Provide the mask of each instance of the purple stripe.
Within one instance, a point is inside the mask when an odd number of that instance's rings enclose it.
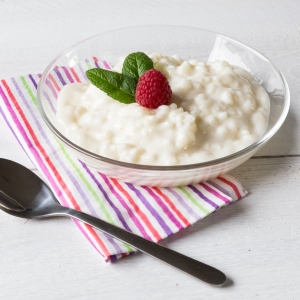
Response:
[[[65,166],[63,162],[57,154],[57,153],[48,139],[42,128],[31,109],[29,105],[17,84],[15,80],[13,78],[12,81],[14,85],[15,85],[16,89],[35,122],[36,125],[44,139],[51,151],[53,155],[59,163],[59,164],[66,173],[70,179],[73,183],[83,200],[92,215],[96,217],[100,217],[99,216],[94,209],[89,201],[87,197],[81,188],[81,187],[71,172],[70,169]],[[121,251],[120,247],[117,245],[111,237],[107,237],[112,243],[114,246],[116,250]]]
[[[15,132],[11,126],[4,112],[1,107],[0,105],[0,113],[2,116],[7,125],[15,137],[21,147],[27,156],[34,165],[34,162],[25,150],[23,146],[17,136]]]
[[[54,108],[53,104],[48,95],[44,90],[43,93],[44,96],[47,100],[48,101],[51,108],[54,113],[56,113],[56,109]],[[35,88],[36,90],[38,87],[38,85],[34,79],[32,75],[29,75],[29,77]]]
[[[28,154],[25,150],[25,149],[18,138],[18,137],[11,126],[4,112],[1,107],[0,105],[0,113],[2,116],[6,124],[15,137],[21,147],[26,154],[28,158],[29,158],[33,165],[34,165],[34,163],[30,156]]]
[[[29,112],[42,136],[44,139],[48,147],[50,148],[51,152],[55,158],[59,163],[59,164],[66,173],[70,179],[73,183],[83,200],[85,204],[89,210],[92,215],[96,217],[100,217],[99,216],[94,209],[89,200],[83,191],[81,187],[72,174],[71,170],[65,166],[63,162],[57,154],[57,152],[52,145],[48,139],[42,127],[35,116],[27,101],[16,82],[14,78],[11,79],[15,87]],[[116,250],[121,251],[120,247],[119,247],[111,237],[108,238],[114,246]]]
[[[58,70],[59,69],[55,68],[53,70],[56,74],[59,79],[63,85],[66,85],[66,83],[62,76]]]
[[[30,74],[29,73],[29,77],[33,84],[36,90],[38,87],[38,86],[34,79],[33,80],[33,76]]]
[[[89,80],[87,78],[84,70],[80,63],[78,63],[78,65],[79,69],[85,80]]]
[[[222,192],[226,195],[230,197],[231,198],[230,192],[220,185],[215,182],[215,181],[210,180],[206,182],[208,183]]]
[[[116,212],[119,217],[120,220],[125,228],[129,231],[131,231],[131,230],[125,221],[121,213],[120,212],[115,205],[111,202],[111,205],[112,207]],[[61,74],[58,69],[55,69],[55,71],[59,79],[64,86],[66,84]],[[111,236],[105,234],[105,235],[108,239],[113,244],[115,248],[117,247],[119,251],[117,252],[121,252],[121,250],[119,247],[111,237]],[[102,191],[104,196],[109,203],[110,201],[105,191],[103,189]],[[99,217],[93,209],[94,213],[93,212],[91,213],[97,217]],[[93,176],[91,172],[88,172],[91,177]],[[74,178],[73,182],[77,184],[76,180]],[[101,186],[99,182],[98,181],[99,185],[96,183],[98,187]],[[87,201],[89,205],[86,206],[89,206],[90,204],[91,203]],[[84,167],[87,171],[87,167],[85,166]],[[65,170],[67,174],[69,172]],[[148,235],[149,239],[151,238]],[[85,200],[84,202],[87,204]],[[147,236],[147,233],[146,234]]]
[[[199,220],[201,217],[188,205],[186,201],[184,201],[182,197],[173,189],[171,188],[165,188],[165,190],[169,191],[179,202],[185,209],[194,219]]]
[[[76,219],[72,219],[76,225],[87,239],[97,251],[101,256],[105,257],[99,250],[98,248],[92,240],[89,235],[82,226],[80,222],[77,220]]]
[[[111,255],[110,257],[110,261],[113,262],[114,262],[118,259],[117,255]]]
[[[31,115],[34,120],[36,125],[41,133],[47,144],[50,148],[53,155],[59,162],[59,163],[65,171],[72,181],[80,194],[82,197],[86,205],[94,216],[98,217],[98,216],[83,192],[80,186],[75,179],[69,170],[64,165],[60,158],[58,157],[56,152],[49,141],[47,140],[46,136],[37,120],[32,112],[29,105],[17,84],[15,80],[13,78],[12,80],[16,88],[26,107],[29,111]],[[117,251],[121,252],[122,250],[121,249],[109,235],[108,239]],[[61,191],[60,190],[57,194],[58,195],[62,195]],[[48,179],[49,179],[49,175],[46,175]],[[68,205],[65,203],[66,206],[70,206]]]
[[[64,71],[68,79],[71,83],[74,83],[74,81],[70,73],[69,74],[69,70],[65,67],[63,66],[62,68]]]
[[[66,84],[61,74],[58,70],[57,68],[56,70],[56,74],[57,74],[60,81],[62,85],[65,85]]]
[[[126,230],[131,231],[132,231],[126,222],[122,214],[119,210],[109,198],[106,192],[100,183],[88,168],[86,164],[79,160],[79,161],[88,174],[93,180],[99,189],[102,193],[104,197],[111,207],[112,207],[116,214],[118,218]]]
[[[54,107],[52,102],[50,98],[46,92],[44,90],[43,93],[44,96],[47,100],[54,114],[56,114],[56,110],[55,107]]]
[[[100,173],[98,173],[103,179],[111,191],[116,197],[122,205],[126,210],[128,214],[133,221],[144,237],[150,240],[151,240],[151,238],[145,230],[141,223],[140,222],[132,211],[124,200],[120,195],[120,194],[116,192],[116,191],[106,176]]]
[[[128,183],[125,184],[131,189],[131,190],[135,192],[135,193],[139,199],[144,205],[147,209],[158,222],[167,235],[171,235],[173,233],[169,227],[164,221],[154,208],[151,205],[139,190],[135,188],[132,184]]]
[[[97,68],[101,68],[100,67],[98,64],[96,60],[94,60],[95,65]]]
[[[230,203],[230,199],[229,201],[226,197],[223,196],[215,190],[208,186],[204,183],[200,184],[209,192],[215,196],[216,197],[220,199],[226,203],[228,203],[226,204]]]
[[[2,116],[7,125],[15,137],[21,147],[27,156],[34,165],[34,162],[25,150],[23,146],[17,136],[10,124],[4,112],[0,106],[0,113]]]
[[[2,109],[0,105],[0,113],[2,116],[7,125],[17,140],[19,144],[25,152],[25,150],[23,146],[17,136],[10,124],[5,115],[3,110]]]
[[[53,179],[44,163],[35,148],[35,147],[30,141],[25,131],[19,121],[8,100],[0,85],[0,94],[11,116],[19,131],[27,145],[28,148],[31,152],[35,159],[37,163],[40,167],[43,173],[45,174],[54,190],[57,194],[64,205],[68,206],[67,203],[60,190]]]
[[[85,203],[86,203],[91,213],[92,214],[97,217],[99,218],[99,217],[91,205],[91,204],[87,198],[87,197],[82,195],[79,190],[79,192],[83,198]],[[105,235],[107,238],[117,251],[117,252],[121,252],[122,251],[118,244],[115,241],[111,236],[105,234]],[[65,169],[60,159],[56,156],[56,152],[54,150],[53,152],[56,157],[60,162],[60,164],[69,176],[70,176],[69,171]],[[72,181],[76,187],[80,187],[75,178],[74,178],[70,180],[72,180]],[[45,96],[49,98],[48,96],[47,93]],[[51,103],[50,99],[49,99],[50,103]],[[72,174],[71,177],[73,177]],[[51,148],[51,145],[50,146]],[[78,188],[77,189],[78,191]]]
[[[35,124],[42,136],[54,157],[59,163],[59,164],[66,173],[78,191],[81,197],[83,198],[84,202],[90,211],[92,215],[99,217],[95,211],[91,205],[87,197],[84,193],[81,187],[78,182],[77,182],[70,169],[66,167],[64,163],[57,154],[56,150],[52,145],[42,127],[38,121],[32,110],[30,106],[14,78],[11,79],[19,95],[34,121]]]
[[[218,205],[213,202],[201,193],[196,187],[192,185],[188,185],[188,187],[192,190],[202,199],[208,203],[216,209],[220,208],[219,207]]]
[[[141,187],[146,190],[152,197],[162,209],[163,211],[168,217],[175,225],[180,231],[183,227],[180,223],[172,213],[167,207],[161,199],[160,197],[155,194],[151,188],[144,186]]]

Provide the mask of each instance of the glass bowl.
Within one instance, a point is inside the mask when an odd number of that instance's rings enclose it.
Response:
[[[51,62],[42,75],[37,92],[38,106],[41,114],[46,124],[57,138],[79,159],[91,167],[106,175],[123,181],[140,185],[155,186],[181,186],[201,182],[222,175],[246,161],[276,133],[283,123],[288,113],[290,98],[288,86],[285,79],[279,70],[264,56],[255,50],[233,39],[220,34],[201,29],[175,26],[158,26],[144,26],[124,28],[103,33],[87,39],[64,51]],[[85,70],[100,66],[115,65],[120,57],[136,51],[149,52],[157,52],[169,55],[177,54],[184,59],[194,58],[206,61],[226,60],[231,64],[246,69],[258,80],[268,93],[271,101],[268,127],[261,139],[242,150],[225,157],[207,162],[187,165],[169,166],[160,166],[140,165],[117,161],[97,155],[78,146],[66,138],[60,131],[56,118],[57,95],[61,87],[68,82],[89,81],[85,76]]]

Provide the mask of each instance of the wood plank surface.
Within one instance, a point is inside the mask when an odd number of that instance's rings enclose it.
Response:
[[[52,299],[249,299],[300,299],[300,200],[300,25],[299,21],[300,7],[297,0],[238,1],[234,0],[224,1],[218,0],[160,1],[156,0],[102,1],[91,0],[87,1],[1,0],[0,5],[0,78],[31,73],[40,73],[56,55],[71,45],[100,32],[133,25],[160,24],[182,25],[203,28],[222,33],[248,44],[268,57],[282,71],[288,82],[291,94],[291,108],[285,123],[269,143],[252,158],[230,173],[240,180],[249,193],[244,199],[216,212],[193,226],[165,240],[162,244],[221,269],[231,278],[225,287],[217,288],[209,286],[143,254],[139,253],[110,264],[105,263],[69,219],[60,218],[35,221],[14,218],[0,211],[0,299],[8,300],[15,299],[45,300]],[[0,156],[14,160],[34,170],[34,166],[24,153],[0,117]]]

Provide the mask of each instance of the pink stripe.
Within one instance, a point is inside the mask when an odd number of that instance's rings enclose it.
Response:
[[[79,193],[84,202],[92,215],[98,217],[97,213],[96,212],[92,206],[88,198],[83,190],[81,186],[75,179],[71,171],[61,158],[59,157],[45,131],[44,131],[42,126],[36,117],[35,113],[34,112],[30,106],[17,83],[17,82],[13,77],[11,80],[13,83],[19,95],[33,120],[34,120],[35,125],[49,148],[50,152],[53,153],[54,157],[70,179]],[[79,205],[76,200],[76,202],[79,208]]]
[[[105,61],[102,61],[102,62],[105,67],[105,68],[110,70],[111,68],[109,64]]]
[[[151,240],[151,238],[148,234],[145,229],[142,225],[138,219],[127,204],[124,200],[120,195],[121,194],[117,193],[114,187],[109,181],[107,177],[100,173],[99,174],[103,179],[106,184],[110,190],[116,197],[122,205],[126,210],[133,222],[145,238]]]
[[[61,191],[56,184],[53,178],[49,172],[40,156],[28,137],[24,129],[18,119],[4,92],[0,85],[0,94],[10,114],[20,133],[27,145],[27,146],[31,152],[42,171],[46,176],[51,184],[56,193],[59,197],[64,205],[68,206],[66,200],[63,195]]]
[[[82,226],[80,222],[81,221],[75,220],[77,219],[72,219],[76,225],[87,239],[97,251],[102,257],[105,257],[101,252],[95,243],[93,242],[88,233]]]
[[[56,99],[57,99],[57,95],[58,96],[51,83],[47,78],[45,81],[47,86],[48,86],[50,90],[55,98]]]
[[[163,190],[157,187],[152,187],[153,191],[154,191],[167,203],[170,208],[177,216],[183,223],[186,227],[190,225],[190,223],[185,217],[177,208],[171,200],[166,194],[161,191]]]
[[[48,76],[50,80],[53,84],[55,88],[59,93],[61,89],[57,84],[52,74],[50,73],[49,72]]]
[[[80,184],[78,183],[70,170],[56,153],[54,148],[47,136],[43,130],[43,128],[38,121],[35,116],[30,106],[26,100],[19,87],[17,84],[16,80],[12,78],[12,82],[13,82],[19,94],[30,114],[35,121],[35,124],[42,135],[49,148],[53,154],[54,157],[73,183],[75,188],[76,188],[88,209],[93,216],[100,217],[94,209],[86,194],[83,190]],[[107,238],[115,248],[120,253],[121,249],[110,236],[107,236]],[[76,204],[79,206],[78,202],[76,200]],[[62,76],[59,73],[60,77]],[[59,72],[58,69],[57,72]]]
[[[23,119],[25,113],[21,107],[19,107],[20,99],[15,99],[15,90],[11,91],[8,85],[4,81],[4,85],[0,85],[0,96],[2,96],[4,105],[7,107],[7,115],[11,115],[11,124],[15,124],[14,128],[23,145],[31,149],[25,149],[35,161],[39,168],[48,179],[55,192],[60,200],[64,205],[68,206],[67,201],[73,200],[66,197],[69,195],[67,191],[59,188],[62,178],[56,176],[56,172],[46,164],[52,159],[44,156],[44,152],[39,147],[39,140],[36,140],[35,133],[42,132],[40,128],[32,128],[35,132],[30,130],[32,129],[24,126],[30,123]],[[131,218],[130,224],[134,224],[145,237],[150,238],[148,234],[153,235],[148,231],[149,227],[143,221],[143,220],[129,201],[118,189],[114,182],[107,177],[102,184],[105,186],[104,194],[109,191],[108,195],[114,195],[112,199],[117,206],[121,208],[121,204],[125,209],[121,209],[120,214],[128,218],[127,215]],[[134,199],[136,205],[143,205],[143,197],[148,198],[151,194],[150,201],[152,197],[162,210],[158,209],[154,209],[157,214],[171,224],[172,221],[179,230],[189,225],[187,224],[182,225],[176,214],[168,205],[163,196],[154,189],[143,187],[139,188],[142,195],[138,199]],[[97,251],[108,260],[112,255],[101,248],[110,241],[102,239],[94,232],[95,236],[84,226],[79,222],[74,220],[74,222]],[[202,192],[210,198],[219,199],[228,205],[231,202],[218,187],[208,183],[200,184],[203,188]],[[237,180],[231,177],[224,176],[219,179],[218,183],[223,181],[223,185],[233,194],[232,189],[241,198],[246,192]],[[73,78],[77,79],[77,74],[71,70],[64,67],[61,70],[64,80],[74,82]],[[51,82],[48,80],[47,84],[49,88],[49,92],[57,97],[56,89],[61,86],[55,75]],[[108,69],[111,69],[107,62],[101,60],[102,66]],[[82,66],[78,64],[81,73],[85,77],[85,72]],[[170,235],[178,230],[172,226],[172,230],[166,235]],[[192,215],[185,213],[187,220],[191,221]],[[115,254],[111,259],[126,255]],[[97,58],[93,58],[92,62],[98,62]],[[205,198],[204,201],[211,202],[211,200]],[[60,162],[54,161],[56,165]],[[128,187],[131,190],[136,193],[132,188]],[[58,85],[55,90],[54,85]],[[113,205],[113,209],[118,208]],[[112,251],[113,254],[117,253]]]
[[[146,226],[151,232],[154,236],[156,240],[157,241],[161,240],[161,237],[157,230],[155,229],[153,225],[149,220],[148,216],[142,211],[138,205],[139,204],[135,202],[127,190],[124,188],[122,186],[116,179],[111,178],[111,180],[116,188],[126,197],[127,201],[131,204],[134,209],[135,213],[137,213],[140,217],[143,222]]]
[[[214,195],[216,197],[220,199],[226,203],[227,203],[227,204],[231,202],[232,201],[230,201],[225,197],[212,188],[208,186],[204,183],[200,184],[210,193]]]
[[[48,178],[51,183],[54,187],[54,189],[57,193],[58,197],[61,199],[62,194],[61,190],[57,188],[55,181],[53,181],[47,169],[44,165],[41,159],[39,164],[39,158],[38,154],[34,155],[36,160],[41,167],[41,168]],[[22,111],[17,102],[15,103],[14,103],[16,100],[8,85],[5,81],[2,81],[12,101],[16,107],[19,113],[22,114],[21,118],[24,118],[24,122],[28,122],[25,116],[24,112]],[[102,250],[109,256],[110,254],[108,250],[105,246],[104,244],[91,227],[87,229],[94,237],[97,241],[98,238],[98,243]],[[66,189],[67,195],[69,192],[69,195],[71,202],[76,209],[80,210],[78,204],[75,200],[73,196],[68,189]],[[24,130],[23,131],[23,137],[28,140],[27,144],[29,147],[33,152],[33,155],[36,150],[28,138]],[[58,175],[57,178],[60,182],[61,184],[62,179],[56,169],[50,169],[54,172],[54,173]],[[31,137],[39,143],[33,132],[34,132],[29,124],[27,125],[30,126],[30,131],[32,131]],[[19,130],[21,129],[22,131],[22,125],[21,127],[19,121],[17,121],[16,116],[12,110],[13,114],[14,114],[13,118],[19,125]],[[54,163],[49,160],[48,155],[46,158],[49,165]],[[5,97],[7,101],[6,100],[6,104],[10,106],[7,98]],[[43,150],[44,150],[40,144],[36,146],[39,147]],[[64,202],[62,203],[66,202],[64,198],[63,198]],[[43,154],[46,155],[46,152]],[[55,168],[54,165],[53,166],[53,168]],[[70,205],[65,205],[68,206]]]
[[[181,230],[183,227],[181,223],[179,221],[174,215],[168,208],[164,203],[164,201],[162,201],[160,197],[153,192],[153,189],[145,186],[140,187],[144,189],[149,193],[149,194],[157,203],[161,208],[163,211],[178,229]]]

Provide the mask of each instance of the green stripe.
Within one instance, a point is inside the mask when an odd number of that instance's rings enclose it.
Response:
[[[56,141],[60,147],[64,155],[73,167],[81,179],[85,184],[98,203],[100,207],[107,219],[110,223],[115,225],[115,223],[107,210],[104,205],[100,198],[97,194],[96,192],[75,163],[71,158],[67,152],[62,144],[55,138]],[[23,84],[31,98],[35,105],[37,105],[36,100],[26,81],[24,77],[21,78]],[[133,251],[133,250],[130,246],[125,243],[123,243],[125,247],[126,247],[128,251]]]
[[[58,141],[56,137],[55,138],[56,141],[60,147],[62,151],[62,152],[67,159],[75,170],[81,179],[85,184],[98,203],[105,216],[110,223],[115,224],[112,218],[107,210],[104,205],[102,201],[83,174],[75,163],[71,158],[67,152],[64,147],[59,140]]]
[[[22,75],[20,78],[26,90],[30,96],[35,105],[37,105],[36,97],[34,95],[28,85],[24,77]]]
[[[103,203],[100,198],[90,184],[86,179],[80,170],[76,165],[69,155],[66,151],[62,144],[55,138],[56,141],[60,147],[64,155],[71,164],[82,180],[86,185],[89,190],[95,198],[99,204],[106,217],[108,221],[114,224],[113,220],[103,204]],[[28,92],[35,105],[36,105],[36,102],[34,100],[35,98],[27,83],[26,82],[24,77],[23,76],[22,82],[24,85],[27,91],[31,91],[29,92]]]
[[[100,207],[107,219],[109,223],[116,225],[115,224],[115,223],[107,210],[104,205],[101,199],[83,174],[80,170],[76,164],[71,158],[63,145],[55,138],[56,141],[60,147],[63,153],[67,159],[73,167],[81,179],[85,184],[90,192],[98,203]],[[130,251],[133,251],[131,247],[128,245],[124,243],[125,247]]]
[[[88,62],[86,62],[87,65],[90,70],[92,67],[90,63]]]
[[[186,189],[182,187],[178,187],[178,189],[182,191],[187,197],[188,199],[192,201],[192,203],[196,206],[203,212],[207,215],[210,214],[210,213],[211,212],[206,209],[201,205],[200,205],[196,199],[192,197],[192,196]]]

